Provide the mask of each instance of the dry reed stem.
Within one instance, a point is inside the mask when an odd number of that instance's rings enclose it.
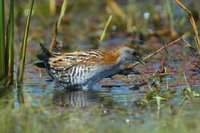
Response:
[[[152,53],[143,58],[144,61],[152,57],[163,50],[170,46],[171,46],[177,42],[183,39],[182,38],[181,36],[180,38],[179,38],[164,46]],[[141,63],[137,62],[125,68],[126,69],[130,69],[134,67],[139,64]]]
[[[179,0],[175,0],[178,5],[186,11],[189,17],[189,19],[193,28],[195,34],[195,38],[199,47],[200,47],[200,39],[199,39],[197,27],[191,12],[186,8],[184,4],[182,4]]]

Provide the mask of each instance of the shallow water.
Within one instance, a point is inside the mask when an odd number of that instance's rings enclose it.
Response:
[[[142,97],[149,89],[149,85],[142,86],[135,90],[131,89],[134,85],[140,83],[142,76],[138,74],[133,74],[126,76],[115,76],[111,78],[106,78],[94,85],[92,89],[87,91],[69,91],[62,88],[55,84],[47,74],[45,70],[36,68],[34,65],[30,64],[26,66],[26,69],[24,79],[23,92],[30,96],[32,100],[31,101],[34,106],[37,106],[37,104],[51,105],[52,104],[58,106],[75,106],[84,107],[96,105],[103,105],[111,107],[118,106],[128,106],[134,103],[138,99]],[[190,69],[191,65],[187,63],[181,62],[180,60],[176,60],[176,62],[170,61],[167,62],[172,64],[168,64],[168,70],[167,68],[168,73],[173,73],[164,77],[162,82],[159,81],[161,86],[161,90],[171,89],[177,92],[190,86],[192,90],[199,91],[200,85],[200,73],[198,69]],[[162,63],[158,59],[154,59],[147,64],[148,67],[140,65],[136,66],[136,70],[145,72],[150,75],[154,74],[158,70],[159,70]],[[188,71],[185,71],[187,80],[186,82],[182,72],[178,73],[177,72],[182,70],[181,66],[184,69],[188,69]],[[152,82],[144,78],[149,84]],[[18,105],[17,100],[16,101],[16,105]],[[152,89],[156,90],[155,88]]]

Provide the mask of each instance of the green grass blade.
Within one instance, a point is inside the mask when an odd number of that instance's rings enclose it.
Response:
[[[57,35],[59,27],[60,27],[61,21],[65,13],[67,5],[68,0],[64,0],[62,4],[62,5],[59,18],[58,21],[59,22],[56,22],[54,34],[52,39],[50,47],[50,52],[54,47],[55,49],[55,47],[57,43]]]
[[[166,10],[169,16],[170,22],[170,30],[173,31],[174,31],[174,13],[171,1],[169,0],[167,0],[165,6],[166,4]]]
[[[28,33],[30,25],[30,24],[32,13],[34,2],[34,0],[32,0],[32,1],[29,13],[27,19],[24,33],[23,37],[23,41],[21,47],[20,61],[19,64],[17,74],[17,84],[19,84],[23,81],[24,69],[25,63],[26,49],[27,45]]]
[[[0,0],[0,80],[1,80],[6,76],[5,69],[5,13],[4,4],[4,0]]]
[[[14,0],[10,0],[10,9],[9,18],[7,30],[6,32],[7,32],[6,50],[6,62],[7,68],[8,80],[12,82],[13,80],[13,74],[14,58],[14,44],[13,46],[14,40]]]
[[[62,19],[65,13],[67,5],[67,1],[69,0],[64,0],[62,6],[59,18],[57,26],[57,29],[59,29],[61,22]]]
[[[111,14],[106,24],[100,37],[99,44],[101,44],[105,36],[105,34],[110,23],[112,19],[112,15]]]

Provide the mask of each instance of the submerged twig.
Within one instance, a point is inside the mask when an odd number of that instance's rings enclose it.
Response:
[[[185,6],[185,5],[178,0],[175,0],[178,5],[186,11],[189,17],[189,19],[191,23],[195,34],[195,38],[199,47],[200,47],[200,39],[199,39],[197,27],[192,14]]]

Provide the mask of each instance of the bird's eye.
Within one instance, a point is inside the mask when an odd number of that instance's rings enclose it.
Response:
[[[135,52],[132,53],[133,56],[137,56],[139,54]]]

